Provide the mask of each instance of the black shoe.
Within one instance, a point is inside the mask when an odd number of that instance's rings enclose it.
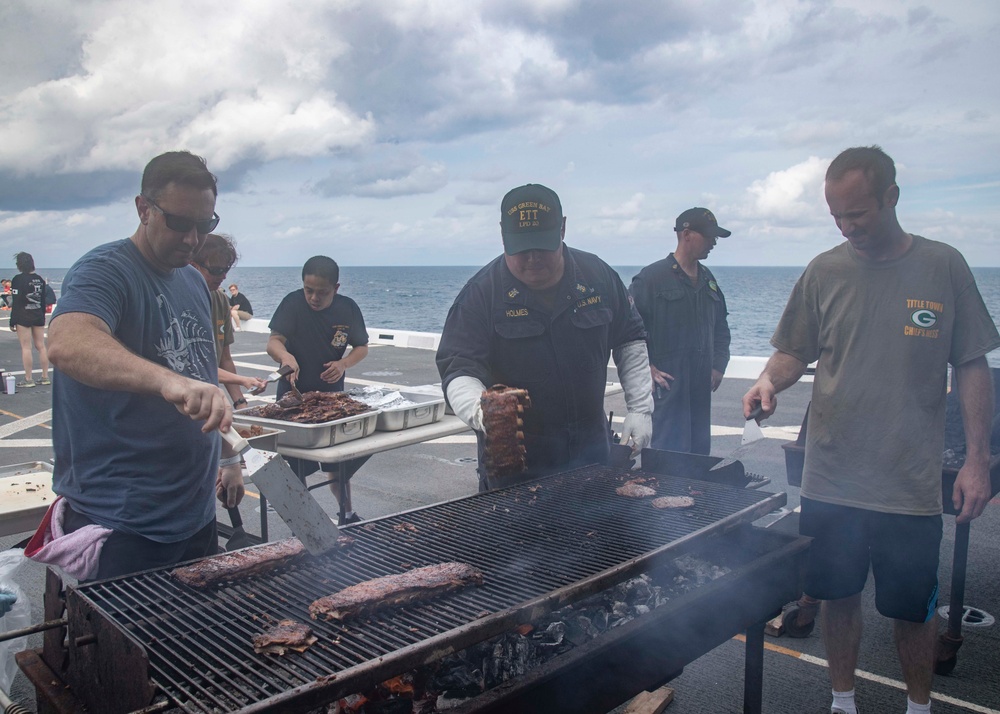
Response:
[[[342,526],[344,525],[361,522],[363,520],[356,512],[350,511],[345,513],[344,517],[342,519],[338,519],[339,521],[338,525]]]

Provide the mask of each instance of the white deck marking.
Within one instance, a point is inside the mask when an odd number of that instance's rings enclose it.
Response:
[[[51,421],[52,413],[51,409],[48,409],[31,416],[0,426],[0,440],[19,432],[42,424]],[[47,443],[51,443],[50,441],[38,440]]]
[[[955,706],[981,714],[1000,714],[1000,711],[945,695],[932,692],[931,699]],[[856,670],[855,675],[860,678],[897,689],[906,692],[906,687],[903,682],[885,677],[861,670]],[[812,664],[828,668],[828,662],[824,659],[801,653],[797,653],[799,660]],[[791,653],[794,657],[795,651],[781,648],[781,653]]]

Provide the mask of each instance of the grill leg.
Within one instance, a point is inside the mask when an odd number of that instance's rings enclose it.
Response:
[[[749,627],[746,632],[745,655],[744,702],[743,714],[762,714],[762,693],[763,671],[764,638],[766,619]]]
[[[948,675],[957,664],[957,653],[963,642],[962,625],[964,614],[964,594],[971,523],[956,524],[956,529],[948,623],[947,631],[939,636],[936,646],[934,672],[939,675]]]
[[[949,612],[948,635],[953,638],[961,638],[962,621],[964,613],[964,595],[970,534],[970,523],[956,524],[956,530]]]

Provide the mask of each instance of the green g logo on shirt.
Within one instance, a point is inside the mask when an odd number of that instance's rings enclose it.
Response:
[[[937,316],[933,311],[926,309],[920,309],[911,314],[911,320],[915,326],[923,328],[928,328],[933,326],[937,320]]]

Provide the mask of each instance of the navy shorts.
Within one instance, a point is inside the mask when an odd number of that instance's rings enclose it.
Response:
[[[800,533],[814,538],[809,552],[804,589],[806,594],[821,600],[841,599],[862,592],[871,568],[875,581],[877,610],[886,617],[913,622],[927,622],[934,614],[937,602],[939,553],[942,534],[942,516],[917,516],[886,513],[832,504],[801,498]]]

